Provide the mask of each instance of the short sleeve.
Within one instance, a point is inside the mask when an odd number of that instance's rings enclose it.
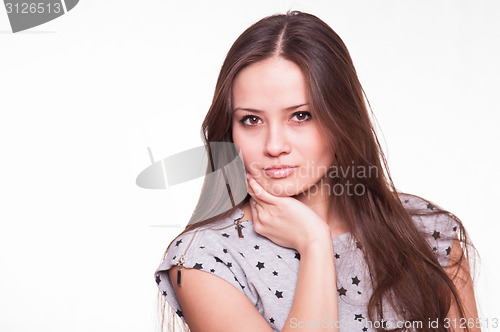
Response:
[[[246,276],[235,258],[230,246],[224,245],[224,234],[219,234],[210,230],[202,229],[198,229],[179,235],[171,244],[163,261],[155,272],[155,280],[162,295],[181,319],[185,322],[181,307],[176,297],[172,283],[178,280],[170,280],[167,272],[171,267],[175,266],[179,263],[179,259],[184,255],[183,268],[193,268],[210,273],[228,282],[244,294],[248,296],[249,287],[246,282]],[[181,273],[181,285],[182,283],[182,271]]]
[[[458,223],[449,212],[443,212],[441,213],[421,215],[413,218],[418,218],[417,226],[418,226],[421,232],[439,261],[440,265],[444,268],[446,267],[458,228]]]
[[[439,263],[444,269],[447,265],[451,251],[459,226],[458,220],[453,214],[418,196],[408,194],[400,193],[400,198],[404,206],[408,211],[420,232],[437,258]]]

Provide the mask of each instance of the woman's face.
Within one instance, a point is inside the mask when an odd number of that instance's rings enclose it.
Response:
[[[309,110],[305,78],[300,68],[293,62],[278,57],[274,57],[250,65],[239,72],[234,81],[233,90],[233,106],[232,129],[233,141],[240,147],[246,170],[250,173],[265,190],[276,196],[293,196],[310,189],[310,193],[320,189],[320,180],[333,162],[333,153],[328,149],[324,135],[320,128],[314,113]]]

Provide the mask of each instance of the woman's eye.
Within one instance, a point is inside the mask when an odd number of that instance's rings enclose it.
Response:
[[[248,126],[254,126],[258,124],[260,120],[259,117],[252,115],[245,115],[240,121],[243,125]]]
[[[243,117],[240,121],[241,122],[243,126],[249,127],[253,127],[258,125],[263,122],[261,120],[258,116],[248,114]],[[301,124],[310,120],[311,120],[311,115],[309,112],[303,111],[299,111],[301,112],[295,112],[292,116],[292,120],[297,123]]]
[[[311,115],[309,112],[301,111],[302,112],[298,112],[294,113],[292,119],[296,117],[298,122],[303,122],[308,121],[311,119]]]

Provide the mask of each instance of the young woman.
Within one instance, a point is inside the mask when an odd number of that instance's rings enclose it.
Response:
[[[207,150],[212,142],[231,142],[242,157],[247,175],[248,196],[226,212],[205,220],[199,216],[209,214],[206,202],[199,204],[191,219],[202,222],[191,223],[169,246],[155,277],[161,296],[192,331],[292,331],[302,327],[312,331],[322,330],[369,331],[398,330],[415,331],[480,330],[476,324],[477,312],[468,264],[468,241],[462,224],[454,215],[421,198],[398,192],[392,182],[363,97],[364,93],[347,49],[337,34],[325,23],[313,15],[294,11],[264,18],[247,29],[236,41],[228,53],[218,79],[212,105],[203,123]],[[201,196],[210,191],[210,205],[216,210],[227,197],[225,190],[217,190],[205,183]],[[220,154],[211,160],[212,166],[220,166],[228,161]]]

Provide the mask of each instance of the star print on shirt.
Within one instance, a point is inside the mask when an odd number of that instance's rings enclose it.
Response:
[[[355,277],[350,279],[352,279],[352,284],[354,284],[358,286],[360,282],[360,281],[356,275]]]
[[[156,275],[156,283],[159,284],[160,284],[161,280],[159,275]]]
[[[428,203],[427,205],[427,209],[432,210],[434,209],[434,206],[432,204]]]
[[[237,278],[235,276],[234,279],[237,283],[238,281],[238,283],[242,289],[243,291],[245,287],[245,286],[241,284]]]
[[[176,312],[178,316],[179,315],[181,318],[183,315],[182,311],[178,309]]]
[[[361,330],[364,332],[366,332],[368,330],[367,327],[365,327]]]
[[[177,270],[178,260],[183,252],[188,259],[183,266],[195,268],[217,275],[229,282],[248,296],[264,315],[271,327],[276,328],[281,327],[287,316],[286,312],[282,312],[281,307],[290,304],[295,290],[293,280],[288,277],[292,272],[296,272],[301,262],[301,253],[294,249],[275,246],[270,241],[264,240],[251,229],[244,239],[240,239],[230,220],[226,224],[233,227],[224,229],[208,229],[206,233],[202,230],[192,242],[191,235],[178,237],[170,248],[170,254],[160,270],[164,272],[172,266]],[[339,241],[333,251],[335,267],[338,272],[337,296],[339,300],[339,305],[347,315],[346,320],[351,322],[348,317],[355,318],[356,327],[353,331],[361,331],[369,317],[364,317],[365,310],[355,306],[369,300],[371,285],[366,279],[364,268],[367,267],[362,258],[364,246],[359,250],[361,242],[349,235],[349,241]],[[403,207],[413,209],[413,205],[418,206],[423,214],[413,220],[425,237],[428,247],[441,263],[451,256],[453,237],[459,230],[460,222],[449,219],[441,221],[434,212],[425,207],[428,202],[409,200]],[[171,283],[162,277],[167,274],[159,274],[158,278],[160,290],[159,294],[164,296],[175,312],[179,308],[177,315],[183,314],[174,292],[175,280]],[[158,272],[152,275],[152,280],[157,279]],[[262,283],[251,283],[256,278]],[[268,301],[258,302],[259,297]],[[290,294],[291,298],[284,298],[285,294]],[[225,259],[214,257],[218,254]],[[365,331],[373,331],[368,326]],[[438,211],[438,205],[432,207]],[[219,236],[225,237],[221,241]],[[188,247],[190,242],[194,244]]]
[[[220,258],[216,257],[214,257],[215,261],[219,263],[224,263]]]

